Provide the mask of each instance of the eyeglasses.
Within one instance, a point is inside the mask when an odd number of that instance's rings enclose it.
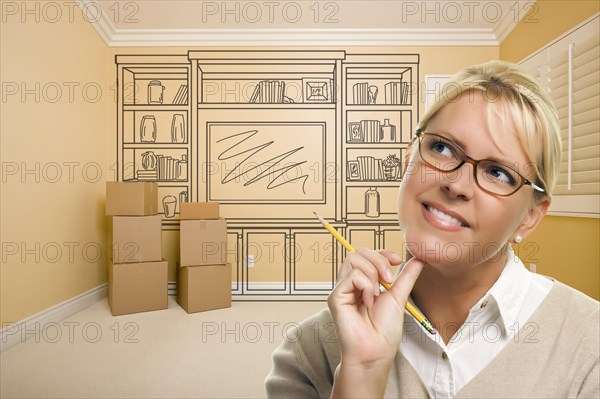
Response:
[[[446,173],[452,172],[459,169],[465,162],[473,165],[474,176],[476,184],[483,190],[488,193],[500,196],[509,196],[513,194],[525,185],[529,185],[535,190],[543,193],[545,190],[524,177],[510,167],[499,162],[487,159],[481,160],[476,160],[466,155],[462,148],[452,141],[438,134],[417,130],[416,135],[419,142],[419,154],[424,163],[437,170]]]

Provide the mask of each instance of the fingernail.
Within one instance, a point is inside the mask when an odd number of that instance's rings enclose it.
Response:
[[[393,275],[390,269],[387,269],[386,272],[386,281],[390,283],[393,281]]]

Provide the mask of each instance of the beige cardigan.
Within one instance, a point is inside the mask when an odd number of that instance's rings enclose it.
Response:
[[[569,398],[573,397],[600,398],[600,373],[599,368],[600,344],[600,307],[598,302],[567,286],[555,281],[551,290],[527,323],[527,329],[522,331],[472,380],[457,393],[456,398]],[[299,331],[280,345],[273,354],[273,367],[265,382],[268,398],[330,398],[334,372],[340,360],[339,348],[329,311],[325,309],[301,323]],[[390,372],[385,393],[385,398],[429,398],[428,391],[413,368],[399,351]],[[530,326],[537,325],[537,331]]]

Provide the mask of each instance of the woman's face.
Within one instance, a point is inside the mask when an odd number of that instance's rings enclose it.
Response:
[[[416,142],[410,156],[411,162],[406,170],[399,192],[399,224],[404,233],[407,247],[414,256],[433,266],[442,266],[451,264],[476,265],[491,261],[504,261],[502,248],[517,235],[524,237],[533,230],[547,209],[549,200],[533,207],[533,194],[531,186],[524,186],[511,196],[501,197],[483,191],[475,182],[472,165],[465,163],[457,171],[445,174],[423,164],[418,152],[418,146]],[[465,93],[457,100],[444,106],[428,124],[426,131],[442,135],[455,142],[473,159],[493,159],[513,166],[525,178],[535,181],[535,171],[530,167],[526,167],[528,160],[524,151],[514,132],[512,122],[495,117],[491,124],[499,134],[499,147],[494,142],[488,129],[485,117],[485,98],[478,92]]]

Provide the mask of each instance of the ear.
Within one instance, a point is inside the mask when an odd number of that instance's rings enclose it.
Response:
[[[530,209],[527,213],[523,221],[515,233],[515,235],[520,235],[523,239],[530,235],[541,221],[546,214],[550,206],[551,201],[550,197],[547,197],[542,200],[533,203]]]

